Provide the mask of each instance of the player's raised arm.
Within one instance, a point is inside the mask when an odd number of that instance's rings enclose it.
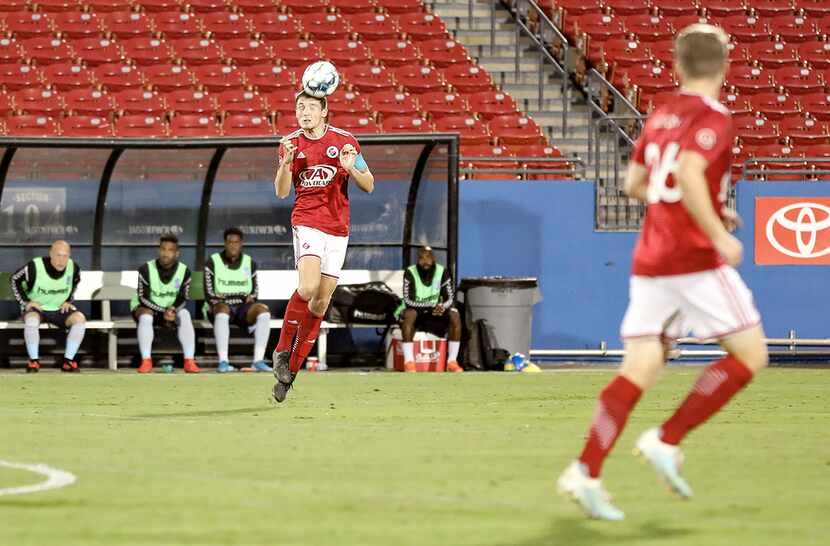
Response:
[[[358,187],[366,193],[372,193],[374,188],[374,178],[365,161],[352,144],[345,144],[340,151],[340,163],[343,169],[347,171],[354,179]]]
[[[281,150],[279,158],[279,165],[275,176],[274,183],[275,190],[277,198],[284,199],[289,195],[291,187],[292,164],[294,157],[296,146],[290,139],[285,138],[280,142]]]
[[[715,248],[723,257],[729,265],[736,266],[742,261],[742,244],[728,232],[721,218],[713,207],[705,174],[708,162],[699,152],[687,150],[680,153],[675,178],[682,191],[682,203],[701,229],[711,240]]]

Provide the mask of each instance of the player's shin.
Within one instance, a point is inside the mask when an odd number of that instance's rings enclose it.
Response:
[[[283,324],[276,349],[278,352],[291,350],[292,344],[302,321],[310,313],[308,309],[308,301],[303,299],[297,290],[292,294],[285,311]]]
[[[297,336],[296,346],[292,352],[290,363],[290,368],[292,372],[297,373],[301,368],[303,363],[313,347],[319,334],[321,324],[323,317],[313,314],[309,314],[300,324]]]

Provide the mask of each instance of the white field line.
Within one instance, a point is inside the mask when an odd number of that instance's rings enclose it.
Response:
[[[0,467],[23,470],[46,476],[47,479],[37,484],[24,486],[4,488],[0,488],[0,496],[14,495],[38,492],[61,488],[72,484],[77,480],[76,476],[69,472],[53,468],[43,464],[30,464],[16,463],[0,460]]]

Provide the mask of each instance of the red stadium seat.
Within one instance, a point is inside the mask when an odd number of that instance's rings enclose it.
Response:
[[[349,36],[350,28],[347,20],[338,14],[337,13],[311,13],[300,15],[299,19],[306,33],[315,41],[332,40],[340,40],[345,39]]]
[[[69,44],[64,40],[55,37],[43,36],[22,40],[19,42],[26,57],[40,66],[56,63],[63,63],[71,61],[73,57],[73,51]]]
[[[331,117],[330,123],[339,128],[354,133],[376,133],[379,129],[372,117],[368,115],[352,114],[342,113]]]
[[[499,116],[494,118],[488,122],[488,126],[492,134],[498,139],[500,144],[509,145],[520,145],[543,144],[546,142],[535,122],[530,118],[516,114],[512,115]]]
[[[96,117],[109,117],[113,108],[113,102],[109,94],[103,91],[93,88],[83,88],[66,92],[63,96],[64,110],[73,115]]]
[[[660,17],[655,15],[634,15],[621,18],[627,32],[635,34],[640,41],[645,42],[654,42],[663,40],[672,39],[674,32],[669,20]]]
[[[769,29],[765,19],[752,15],[751,16],[744,13],[727,16],[720,21],[720,26],[737,41],[742,43],[766,41],[770,38]]]
[[[91,8],[93,12],[99,14],[123,10],[125,3],[123,0],[81,0],[82,4]],[[140,0],[135,4],[145,4],[144,0]],[[170,2],[174,2],[176,0],[167,0]]]
[[[709,22],[708,18],[692,12],[692,14],[680,15],[673,17],[671,21],[673,27],[678,33],[688,26],[694,24],[705,23]]]
[[[467,65],[473,64],[467,51],[462,44],[452,39],[442,38],[437,39],[425,40],[418,42],[418,47],[424,58],[428,59],[433,65],[440,68],[444,68],[460,64]]]
[[[0,85],[8,91],[12,91],[34,86],[40,84],[41,75],[39,71],[34,67],[27,64],[11,63],[0,65]]]
[[[165,92],[192,87],[195,81],[192,73],[183,66],[179,64],[169,63],[160,63],[142,68],[146,84],[151,85],[154,89]]]
[[[793,116],[781,119],[779,125],[782,134],[788,138],[790,143],[799,146],[803,145],[824,144],[830,144],[830,136],[827,125],[822,123],[812,116],[800,117]]]
[[[370,50],[363,44],[355,40],[344,39],[342,40],[328,40],[320,42],[319,46],[323,53],[325,58],[333,63],[338,67],[348,66],[358,64],[367,64],[371,62],[372,58]]]
[[[419,112],[419,105],[417,100],[411,95],[396,91],[382,91],[368,96],[368,102],[371,110],[380,115],[384,118],[392,116],[411,116]]]
[[[659,12],[664,16],[672,17],[685,16],[693,16],[697,14],[697,7],[693,0],[651,0],[651,5],[659,9]]]
[[[73,41],[72,47],[78,57],[83,60],[86,65],[93,67],[101,65],[115,63],[122,60],[123,56],[122,50],[115,41],[105,38],[86,38]]]
[[[830,68],[830,41],[814,41],[816,40],[798,44],[797,48],[799,57],[802,61],[806,61],[814,68],[818,68],[823,69]]]
[[[61,131],[61,135],[65,137],[88,138],[109,138],[113,136],[113,128],[109,120],[105,117],[94,115],[70,115],[61,120],[60,125]]]
[[[192,71],[197,82],[202,85],[209,91],[216,93],[231,90],[241,90],[246,86],[243,77],[243,73],[231,65],[225,64],[207,64],[193,67]]]
[[[752,112],[745,114],[737,114],[732,116],[732,121],[733,125],[736,130],[746,129],[751,130],[765,130],[767,125],[770,123],[764,116],[756,112]]]
[[[213,116],[193,114],[183,114],[171,117],[169,128],[171,137],[175,138],[210,137],[216,137],[221,136],[221,129]]]
[[[663,41],[653,42],[647,44],[648,51],[652,61],[658,61],[668,67],[673,66],[674,60],[674,40],[667,40]]]
[[[825,0],[796,0],[796,4],[797,8],[802,9],[809,16],[818,18],[830,15],[830,4]]]
[[[120,39],[126,39],[145,36],[151,36],[153,32],[151,18],[147,15],[143,13],[134,11],[109,12],[102,17],[104,28],[115,36]]]
[[[637,65],[627,68],[623,77],[623,82],[627,82],[626,85],[635,85],[644,91],[649,94],[654,94],[667,91],[675,88],[676,84],[669,69],[649,63],[642,65]]]
[[[54,89],[37,87],[32,87],[15,91],[12,96],[15,112],[19,114],[36,115],[50,117],[57,117],[62,113],[63,107],[59,95]]]
[[[728,85],[732,85],[743,94],[751,94],[774,91],[775,87],[773,80],[773,74],[764,67],[747,65],[731,64],[726,79]]]
[[[751,58],[756,60],[763,66],[771,68],[779,68],[784,66],[795,65],[798,63],[798,55],[795,47],[782,42],[758,42],[750,45],[750,54]]]
[[[0,118],[3,118],[13,114],[13,110],[9,94],[5,93],[0,93]]]
[[[640,43],[631,37],[627,38],[615,38],[602,43],[595,49],[589,50],[589,59],[596,64],[605,61],[610,65],[613,64],[620,68],[648,62],[652,57],[649,52],[646,45]]]
[[[649,5],[645,2],[626,0],[604,0],[603,4],[604,6],[612,9],[614,14],[621,16],[642,15],[648,14],[649,10]]]
[[[223,11],[227,8],[225,0],[187,0],[187,3],[193,11],[199,14],[207,14],[219,11]]]
[[[265,63],[273,59],[274,55],[270,48],[262,41],[249,38],[239,38],[221,41],[221,45],[224,56],[223,58],[232,60],[234,64],[240,66],[255,65]]]
[[[170,50],[164,42],[158,38],[154,37],[139,37],[122,41],[125,56],[133,61],[140,67],[151,66],[166,62],[170,57]]]
[[[264,63],[248,66],[241,66],[240,69],[244,75],[246,86],[249,86],[261,92],[274,91],[280,89],[295,89],[296,85],[293,73],[279,64]]]
[[[816,36],[814,28],[809,19],[801,15],[783,14],[784,13],[775,16],[770,22],[770,28],[772,35],[777,35],[781,37],[782,41],[792,44],[814,40]]]
[[[362,41],[369,41],[395,39],[398,38],[399,31],[397,25],[393,19],[387,15],[375,13],[367,14],[359,13],[346,17],[349,19],[352,31],[360,35]]]
[[[508,95],[500,91],[494,90],[472,94],[469,96],[470,107],[472,111],[479,114],[480,119],[489,120],[497,116],[510,115],[517,112],[517,107],[514,100]]]
[[[151,14],[154,24],[155,30],[162,33],[166,40],[173,40],[187,38],[201,37],[201,30],[198,17],[188,13],[176,10],[177,11],[164,11]]]
[[[0,37],[0,64],[16,63],[24,56],[20,45],[17,40],[7,37]]]
[[[39,36],[47,36],[53,33],[51,18],[48,14],[25,11],[23,12],[14,12],[7,15],[5,21],[5,26],[6,30],[14,35],[19,40]]]
[[[790,93],[798,95],[820,92],[824,89],[824,82],[818,71],[809,68],[805,66],[799,66],[797,67],[787,67],[781,68],[775,71],[775,79],[777,83],[785,88]]]
[[[164,97],[169,111],[175,114],[212,114],[217,108],[216,102],[211,94],[202,90],[184,89],[179,89],[166,93]]]
[[[341,73],[350,86],[361,92],[370,93],[386,90],[393,90],[395,87],[395,82],[390,72],[379,66],[367,65],[356,65],[345,68]]]
[[[422,0],[376,0],[376,5],[381,8],[392,14],[413,14],[422,13],[424,10]]]
[[[232,4],[238,8],[247,15],[250,14],[268,12],[274,10],[276,4],[279,3],[272,0],[233,0]]]
[[[265,98],[269,109],[281,115],[286,114],[294,116],[296,109],[296,90],[292,89],[279,89],[279,90],[261,93]]]
[[[298,129],[298,125],[295,117],[287,114],[278,116],[276,124],[276,133],[283,136],[292,133]]]
[[[614,15],[590,13],[579,17],[575,22],[575,33],[578,35],[583,33],[590,37],[590,43],[606,41],[624,34],[625,30],[624,26],[620,18],[615,18]]]
[[[251,22],[242,14],[233,12],[221,11],[215,11],[202,16],[202,25],[204,30],[211,33],[212,37],[221,40],[246,37],[251,31]]]
[[[824,122],[830,121],[830,92],[824,93],[815,93],[807,95],[803,95],[799,97],[800,102],[805,112],[810,114]]]
[[[37,0],[37,6],[39,11],[50,13],[56,13],[72,11],[78,8],[79,0]]]
[[[174,11],[181,8],[179,0],[134,0],[133,4],[139,6],[145,11],[151,13],[165,12]]]
[[[459,151],[460,159],[460,166],[468,178],[477,180],[490,179],[504,180],[517,177],[512,171],[518,170],[519,162],[509,159],[516,155],[507,148],[502,146],[495,146],[488,144],[462,144]],[[493,160],[504,158],[503,162]]]
[[[280,3],[291,10],[294,14],[321,12],[325,12],[328,6],[328,0],[280,0]]]
[[[343,114],[356,114],[364,116],[372,116],[366,98],[352,91],[348,91],[344,93],[337,93],[327,98],[327,106],[329,111],[336,115]]]
[[[433,130],[430,123],[423,118],[417,115],[402,115],[398,116],[391,116],[384,118],[381,124],[381,129],[383,133],[415,133],[432,132]]]
[[[170,45],[176,56],[190,66],[218,64],[222,57],[222,52],[219,46],[213,41],[203,37],[199,38],[193,37],[191,38],[182,38],[169,41]]]
[[[146,115],[139,114],[135,115],[125,115],[120,117],[115,121],[114,128],[114,133],[116,137],[138,138],[164,138],[168,136],[167,129],[160,118],[152,115]]]
[[[439,38],[446,36],[447,34],[446,28],[440,18],[430,13],[411,13],[399,16],[398,24],[400,31],[411,37],[417,41]]]
[[[251,19],[255,32],[261,34],[263,38],[270,40],[279,40],[296,39],[299,32],[299,24],[292,14],[269,12],[254,14]]]
[[[258,93],[248,90],[228,90],[220,93],[217,97],[217,103],[219,108],[223,113],[230,114],[252,114],[267,115],[267,102]]]
[[[66,91],[80,88],[89,87],[92,83],[92,75],[86,68],[79,64],[65,63],[57,63],[45,67],[42,72],[45,84],[52,86],[59,91]]]
[[[402,39],[386,39],[382,40],[375,40],[366,44],[375,58],[383,63],[383,65],[390,68],[412,64],[420,57],[419,50],[412,43]]]
[[[111,91],[115,91],[132,88],[139,88],[143,86],[144,82],[141,73],[134,67],[131,64],[124,62],[117,63],[103,64],[94,68],[93,71],[95,76],[96,82]]]
[[[489,144],[492,138],[485,125],[479,120],[470,116],[457,115],[455,116],[447,116],[436,119],[435,124],[436,130],[440,132],[446,132],[459,133],[461,138],[462,144]]]
[[[713,16],[722,17],[726,17],[732,15],[739,14],[745,11],[746,7],[744,0],[700,0],[699,3],[701,7],[705,7],[708,13]]]
[[[6,132],[9,136],[28,137],[51,137],[58,136],[59,129],[55,119],[41,115],[18,115],[5,118]]]
[[[101,32],[102,23],[98,15],[94,13],[75,11],[67,11],[67,12],[55,14],[54,19],[54,25],[56,30],[61,32],[62,35],[72,39],[93,37]]]
[[[428,66],[419,66],[413,64],[397,67],[395,71],[395,75],[397,82],[405,88],[408,92],[416,94],[439,91],[445,88],[444,80],[438,71]]]
[[[446,69],[445,72],[446,81],[461,93],[479,93],[491,90],[493,86],[489,75],[486,70],[477,66],[468,66],[458,65]]]
[[[645,108],[641,110],[650,113],[660,107],[670,103],[676,99],[676,93],[673,91],[667,91],[651,95],[646,99],[640,100],[641,104],[645,104]]]
[[[115,107],[119,114],[161,116],[166,111],[167,106],[162,96],[157,93],[151,91],[139,89],[127,89],[113,94]]]
[[[793,0],[752,0],[749,4],[750,7],[756,11],[761,16],[771,18],[777,18],[782,16],[791,15],[793,12]]]
[[[331,7],[336,8],[339,13],[344,14],[369,13],[373,12],[375,8],[374,0],[329,0],[328,5]]]
[[[740,95],[738,91],[733,87],[721,92],[720,98],[720,102],[729,109],[733,115],[750,113],[752,110],[746,98]]]
[[[774,120],[781,119],[785,117],[799,114],[801,110],[798,102],[796,98],[782,93],[760,93],[750,97],[749,101],[753,109],[762,113],[768,118]]]
[[[771,144],[775,144],[781,140],[781,136],[774,124],[764,121],[764,124],[754,128],[744,128],[736,129],[736,133],[742,144],[749,146],[755,146]]]
[[[456,93],[440,92],[432,92],[423,94],[418,97],[420,105],[423,111],[429,114],[434,118],[442,117],[456,114],[460,112],[468,111],[469,105],[463,96]]]
[[[287,66],[300,68],[304,69],[307,65],[319,59],[321,54],[315,44],[307,40],[299,40],[295,38],[276,41],[270,44],[277,58],[282,60]]]

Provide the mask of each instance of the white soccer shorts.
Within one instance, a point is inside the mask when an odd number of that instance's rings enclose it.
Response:
[[[293,238],[295,262],[295,267],[301,258],[308,256],[317,257],[321,262],[321,273],[328,277],[339,278],[345,261],[349,236],[335,236],[307,226],[294,226],[293,231]]]
[[[716,269],[681,275],[654,277],[632,276],[630,280],[629,305],[621,325],[621,337],[625,340],[649,337],[676,339],[692,333],[701,339],[721,339],[760,324],[760,315],[755,306],[752,294],[734,268],[725,265]]]

